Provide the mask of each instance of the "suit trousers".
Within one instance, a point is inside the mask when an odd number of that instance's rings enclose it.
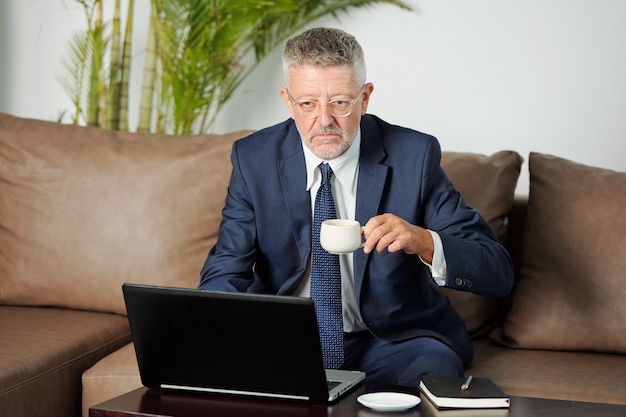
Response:
[[[388,341],[377,338],[367,331],[363,331],[352,334],[345,334],[344,340],[345,358],[341,369],[352,369],[366,372],[365,383],[387,385],[398,385],[412,387],[418,387],[422,375],[460,377],[464,375],[463,363],[457,353],[444,343],[434,338],[428,337],[420,337],[396,342]]]

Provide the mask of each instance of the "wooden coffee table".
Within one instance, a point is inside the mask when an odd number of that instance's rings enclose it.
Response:
[[[277,400],[224,395],[202,394],[152,390],[141,388],[90,408],[88,417],[251,417],[296,417],[300,416],[315,417],[372,417],[379,416],[402,417],[430,417],[451,415],[443,411],[438,411],[422,396],[422,403],[416,407],[406,411],[387,413],[370,410],[357,402],[357,397],[371,389],[361,386],[339,401],[329,405],[319,404],[311,404],[286,400]],[[626,405],[618,405],[519,397],[512,396],[510,410],[469,410],[465,413],[455,410],[454,417],[472,416],[545,417],[570,417],[585,416],[622,417],[626,416]]]

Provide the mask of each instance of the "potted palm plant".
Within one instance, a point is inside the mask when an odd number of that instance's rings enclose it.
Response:
[[[204,133],[210,128],[222,106],[254,68],[274,49],[287,38],[308,24],[324,16],[381,3],[391,4],[406,10],[412,10],[404,2],[397,0],[150,0],[150,21],[145,63],[142,69],[142,93],[137,130],[177,134]],[[134,0],[127,0],[125,31],[121,30],[122,13],[120,0],[75,0],[84,10],[87,28],[73,37],[70,55],[64,61],[67,74],[62,82],[73,103],[73,123],[93,125],[115,130],[128,130],[128,91],[131,66],[130,52],[133,27]],[[105,3],[114,8],[112,22],[103,22],[103,8]]]

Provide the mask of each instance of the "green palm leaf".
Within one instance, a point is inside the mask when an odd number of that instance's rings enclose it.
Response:
[[[409,6],[398,0],[151,0],[151,18],[149,38],[143,75],[142,94],[138,130],[147,131],[154,128],[158,131],[177,134],[206,132],[213,124],[221,109],[244,80],[266,56],[291,35],[319,18],[329,15],[336,16],[351,9],[379,4],[389,4],[411,11]],[[67,78],[62,81],[74,104],[77,116],[87,116],[87,123],[102,123],[106,128],[127,130],[129,76],[130,72],[130,45],[134,7],[134,0],[129,0],[126,19],[127,25],[122,37],[120,26],[120,0],[115,0],[112,38],[109,43],[105,35],[105,25],[93,18],[96,7],[102,7],[103,0],[76,0],[84,7],[89,24],[87,32],[74,37],[70,58],[63,63],[74,79],[74,85]],[[103,59],[110,43],[110,73],[105,76]],[[103,106],[106,106],[106,118],[101,115]]]
[[[72,124],[78,124],[83,113],[83,104],[85,101],[86,81],[85,81],[88,76],[87,66],[90,59],[90,51],[88,37],[86,31],[74,34],[70,47],[71,55],[67,58],[63,59],[62,64],[69,75],[61,77],[61,84],[68,94],[73,104],[73,109]]]

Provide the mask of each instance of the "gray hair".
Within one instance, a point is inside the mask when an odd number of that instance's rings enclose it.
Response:
[[[286,42],[283,52],[283,73],[286,85],[290,88],[290,70],[301,65],[311,65],[323,67],[332,66],[350,66],[354,70],[358,84],[363,85],[366,81],[366,68],[364,54],[362,49],[355,37],[339,29],[319,27],[311,29],[291,38]]]

